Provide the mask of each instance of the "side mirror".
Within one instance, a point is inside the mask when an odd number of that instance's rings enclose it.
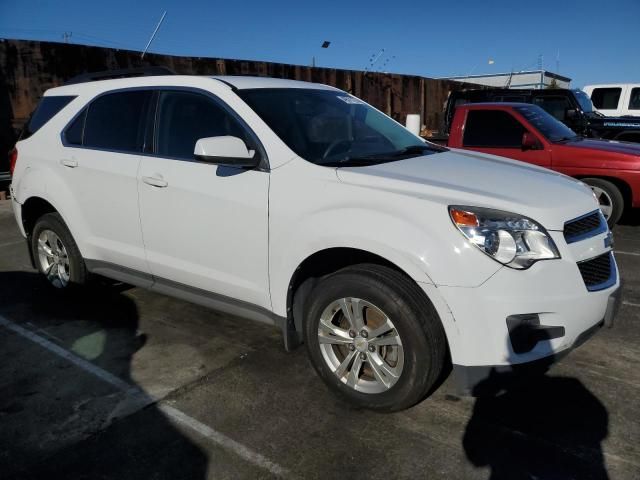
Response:
[[[255,167],[259,164],[259,159],[254,150],[249,150],[243,140],[237,137],[229,136],[220,136],[216,137],[201,138],[196,142],[194,150],[194,157],[198,160],[224,166],[245,167]]]
[[[577,115],[577,111],[574,109],[566,109],[565,112],[565,118],[568,119],[574,119]]]
[[[535,136],[529,132],[524,132],[522,138],[522,145],[521,147],[523,151],[530,150],[538,150],[542,149],[542,146]]]

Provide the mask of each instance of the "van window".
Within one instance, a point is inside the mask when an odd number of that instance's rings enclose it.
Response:
[[[523,134],[526,130],[522,124],[508,112],[497,110],[470,110],[467,115],[467,119],[465,125],[463,143],[465,147],[485,147],[508,148],[521,148]]]
[[[106,94],[98,98],[89,105],[84,126],[83,146],[128,152],[141,152],[143,148],[147,108],[153,93],[149,91],[126,91]]]
[[[591,96],[592,101],[596,109],[617,109],[619,100],[621,93],[621,88],[617,87],[613,88],[595,88],[592,93]]]
[[[640,110],[640,88],[636,87],[631,90],[629,105],[629,109],[632,110]]]
[[[76,96],[47,96],[42,98],[24,129],[20,137],[20,141],[26,139],[33,135],[38,130],[73,100]]]

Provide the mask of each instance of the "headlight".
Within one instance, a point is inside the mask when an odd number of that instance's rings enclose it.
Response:
[[[549,259],[560,258],[558,250],[552,239],[544,228],[532,219],[517,214],[478,207],[456,206],[449,206],[449,212],[453,223],[470,242],[486,254],[498,262],[516,269],[526,269],[537,261]]]

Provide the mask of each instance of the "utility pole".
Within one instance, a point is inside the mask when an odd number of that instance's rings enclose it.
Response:
[[[541,53],[538,57],[538,68],[540,72],[540,84],[539,88],[542,89],[544,88],[544,58],[542,54]]]
[[[149,40],[144,50],[141,55],[141,59],[143,59],[145,54],[155,37],[160,27],[164,20],[167,13],[167,11],[164,11],[164,12],[158,23]]]

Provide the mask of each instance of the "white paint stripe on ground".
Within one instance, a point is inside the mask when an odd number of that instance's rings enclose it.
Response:
[[[625,301],[623,301],[622,304],[625,305],[633,307],[640,307],[640,303],[636,303]]]
[[[216,443],[232,451],[252,464],[257,465],[267,470],[276,475],[283,476],[287,473],[286,470],[259,454],[221,433],[187,415],[181,411],[169,405],[163,404],[157,407],[168,416],[177,422],[190,428]]]
[[[0,315],[0,325],[30,340],[62,358],[67,360],[79,367],[118,389],[128,394],[136,394],[141,391],[108,372],[81,358],[71,352],[44,338],[8,320]]]
[[[21,240],[12,241],[10,242],[0,243],[0,248],[11,246],[19,244],[25,243],[25,240],[23,239],[19,239]]]
[[[625,255],[636,256],[640,256],[640,253],[624,251],[615,250],[614,253],[616,254]]]
[[[194,431],[225,449],[231,451],[245,460],[278,476],[283,476],[287,475],[287,470],[251,449],[189,416],[183,412],[171,406],[159,404],[158,408],[176,422]],[[0,315],[0,325],[17,334],[37,344],[58,356],[65,359],[128,395],[136,397],[144,396],[151,403],[156,401],[140,389],[126,382],[103,369],[79,357],[73,353],[46,339],[14,323]]]

